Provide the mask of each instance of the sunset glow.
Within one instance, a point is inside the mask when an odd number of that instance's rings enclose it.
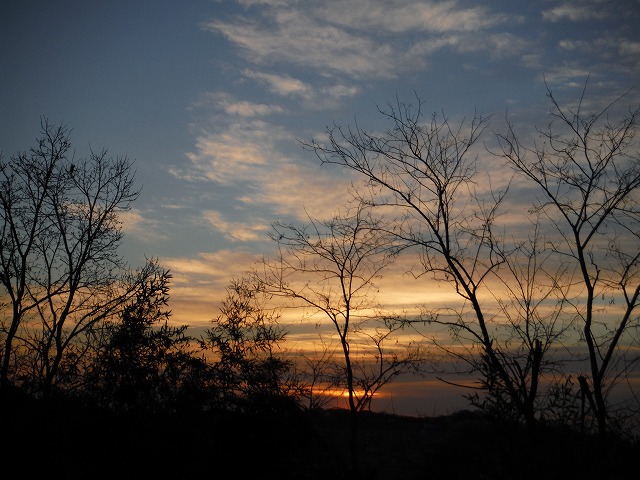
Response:
[[[615,114],[640,103],[640,7],[637,1],[625,0],[612,5],[601,1],[498,2],[393,0],[330,0],[321,2],[280,0],[93,2],[66,0],[59,2],[2,2],[0,9],[0,61],[4,71],[0,96],[0,150],[4,157],[29,148],[38,134],[41,115],[69,126],[77,157],[104,146],[112,155],[132,158],[141,195],[120,218],[125,238],[120,251],[132,268],[152,257],[171,272],[171,325],[187,325],[197,338],[218,315],[229,283],[279,255],[276,242],[269,238],[274,222],[301,226],[310,219],[328,220],[368,186],[354,170],[322,163],[307,142],[328,142],[327,126],[379,134],[393,126],[380,111],[422,101],[427,121],[433,112],[442,113],[455,127],[479,112],[491,118],[472,155],[479,173],[460,196],[471,193],[489,203],[494,192],[508,192],[492,229],[513,244],[524,242],[531,234],[532,205],[541,196],[501,158],[495,132],[505,132],[507,117],[528,144],[543,143],[536,128],[545,128],[550,120],[546,85],[572,108],[576,106],[588,81],[585,110],[598,111],[626,92],[623,105],[615,104]],[[472,306],[457,293],[455,281],[425,273],[419,248],[407,248],[376,278],[367,299],[406,319],[425,319],[430,313],[444,319],[471,316]],[[399,413],[428,414],[462,408],[461,390],[432,377],[401,378],[375,393],[371,408]],[[293,356],[317,352],[322,338],[340,353],[328,316],[276,296],[267,303],[288,333],[284,350]],[[453,346],[446,326],[418,322],[397,335],[398,348],[419,341],[439,361],[438,341],[461,353],[478,347],[466,337]],[[479,292],[492,326],[508,325],[518,315],[500,278],[487,276]],[[623,297],[596,293],[603,318],[617,318],[624,307]],[[542,301],[535,315],[552,314],[555,298]],[[322,392],[341,401],[349,394],[341,389]],[[562,284],[566,277],[550,275],[543,285]],[[580,284],[566,291],[581,300],[585,294]],[[575,322],[582,312],[578,308],[560,321]],[[455,204],[460,213],[478,206],[470,203]],[[532,296],[545,297],[544,288]]]

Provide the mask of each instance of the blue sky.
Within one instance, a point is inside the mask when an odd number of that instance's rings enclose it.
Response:
[[[358,123],[368,129],[385,129],[376,108],[399,99],[410,102],[420,97],[429,111],[444,111],[452,118],[470,117],[475,110],[494,115],[491,129],[500,130],[506,111],[517,125],[545,124],[548,106],[543,78],[561,98],[576,100],[589,74],[589,97],[601,103],[634,87],[626,99],[637,106],[640,93],[640,0],[517,1],[328,0],[324,1],[268,0],[217,1],[113,0],[0,0],[0,149],[5,156],[30,147],[38,135],[41,115],[70,127],[77,156],[106,147],[112,155],[127,155],[134,161],[142,194],[125,220],[126,238],[121,251],[133,265],[142,265],[145,256],[157,258],[174,273],[172,304],[175,322],[201,326],[217,315],[217,306],[231,277],[249,268],[255,260],[274,251],[266,235],[273,221],[297,222],[305,219],[305,211],[322,219],[337,210],[351,180],[346,172],[319,165],[315,155],[302,149],[298,141],[320,136],[327,125]],[[403,285],[396,281],[381,293],[384,299],[399,298],[393,292],[401,287],[407,303],[443,298],[451,292],[414,283]]]

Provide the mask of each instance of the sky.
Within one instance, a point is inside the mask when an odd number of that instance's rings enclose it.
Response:
[[[640,0],[442,1],[392,0],[221,0],[0,0],[0,149],[5,157],[29,148],[38,136],[41,117],[67,125],[78,157],[106,147],[112,156],[127,155],[134,163],[140,196],[124,219],[125,238],[121,252],[134,267],[152,256],[172,272],[171,306],[175,323],[205,326],[216,316],[227,285],[261,258],[274,253],[274,243],[267,237],[273,222],[304,222],[307,214],[328,219],[343,203],[352,178],[348,172],[321,163],[299,142],[321,137],[327,126],[358,124],[371,131],[388,128],[377,111],[390,103],[423,101],[426,109],[460,120],[478,111],[493,116],[490,130],[503,128],[505,115],[530,129],[547,122],[546,82],[558,97],[577,100],[588,76],[588,92],[596,102],[605,102],[632,89],[625,98],[629,104],[640,104]],[[452,292],[398,275],[381,290],[383,301],[404,306],[448,298]]]

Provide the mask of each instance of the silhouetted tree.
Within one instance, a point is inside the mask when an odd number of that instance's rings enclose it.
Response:
[[[293,299],[298,305],[330,320],[341,351],[341,375],[340,386],[346,390],[352,425],[351,455],[355,468],[357,439],[357,414],[368,407],[375,393],[399,374],[418,367],[422,359],[420,349],[413,345],[406,345],[404,350],[395,344],[393,349],[384,347],[385,342],[395,340],[394,334],[404,327],[402,319],[383,313],[374,302],[375,281],[390,262],[395,250],[387,235],[383,234],[383,223],[375,221],[367,214],[363,204],[358,204],[354,213],[343,216],[337,215],[328,221],[317,221],[309,218],[309,224],[302,227],[291,225],[275,224],[272,237],[278,244],[281,252],[278,261],[265,263],[260,277],[266,292]]]
[[[564,275],[564,267],[554,264],[552,252],[545,248],[541,236],[539,222],[534,219],[528,239],[513,239],[517,246],[506,258],[497,276],[498,282],[488,289],[497,306],[495,317],[502,325],[492,330],[493,341],[499,348],[494,349],[516,384],[528,387],[519,389],[520,403],[513,402],[511,396],[494,364],[482,349],[475,348],[480,344],[474,336],[474,327],[458,318],[452,322],[438,317],[432,322],[449,326],[458,348],[452,348],[446,343],[440,346],[450,355],[454,356],[472,372],[480,373],[480,384],[477,388],[483,394],[473,393],[466,396],[472,404],[501,419],[517,420],[524,417],[530,425],[542,410],[549,412],[550,404],[555,398],[547,398],[546,393],[557,392],[566,379],[560,374],[563,361],[559,355],[551,355],[551,350],[563,348],[563,341],[572,325],[563,310],[568,286],[560,284],[556,280]],[[545,390],[540,389],[543,380],[550,386]]]
[[[119,411],[169,411],[188,408],[202,410],[207,404],[211,380],[205,360],[194,350],[190,337],[186,335],[187,326],[174,327],[167,324],[171,313],[168,309],[170,273],[164,270],[158,272],[141,286],[131,303],[125,306],[119,319],[107,322],[104,328],[102,345],[86,376],[86,392],[96,398],[98,404]]]
[[[314,151],[323,164],[334,164],[345,167],[364,177],[368,189],[360,192],[361,200],[379,212],[380,217],[394,215],[388,232],[400,248],[419,251],[419,266],[412,272],[419,277],[429,273],[438,281],[449,283],[463,301],[461,309],[443,309],[425,317],[425,321],[442,323],[450,327],[460,341],[471,341],[471,353],[481,360],[472,364],[481,375],[491,375],[491,383],[495,387],[497,381],[513,407],[528,424],[536,422],[531,407],[537,391],[539,368],[546,345],[540,338],[532,337],[522,344],[530,365],[523,370],[520,364],[521,352],[512,353],[510,342],[500,342],[497,332],[501,327],[489,304],[484,305],[483,294],[491,291],[491,282],[500,276],[503,268],[516,247],[507,248],[504,239],[495,226],[506,191],[481,194],[475,187],[481,183],[476,165],[477,155],[476,145],[488,122],[488,117],[476,114],[471,121],[453,125],[446,117],[435,114],[429,119],[425,119],[422,112],[423,103],[419,100],[416,107],[398,102],[397,106],[380,112],[393,126],[382,134],[367,133],[358,127],[345,129],[334,127],[327,130],[328,140],[326,144],[312,140],[302,145]],[[484,185],[491,185],[489,178]]]
[[[10,379],[46,395],[57,385],[73,382],[85,351],[83,340],[98,323],[116,314],[155,270],[155,265],[148,265],[136,272],[129,272],[117,251],[123,236],[118,214],[127,210],[139,194],[133,187],[134,177],[130,162],[126,157],[108,158],[105,150],[98,153],[92,152],[88,159],[77,159],[72,155],[68,129],[63,125],[55,127],[44,117],[41,122],[42,134],[35,147],[0,163],[0,215],[3,221],[0,243],[0,280],[7,300],[0,328],[3,344],[0,372],[0,394],[7,389]]]
[[[280,349],[286,335],[285,330],[279,325],[277,313],[268,309],[265,304],[265,298],[260,286],[254,283],[246,276],[239,280],[233,279],[227,290],[227,297],[222,301],[221,314],[212,321],[213,326],[206,330],[205,334],[200,341],[201,348],[210,355],[218,397],[212,400],[217,407],[242,412],[264,412],[297,408],[295,395],[297,388],[289,383],[291,363]]]
[[[636,138],[640,108],[630,109],[617,120],[610,118],[615,105],[623,101],[624,96],[600,109],[589,109],[585,97],[587,82],[579,100],[573,107],[561,105],[547,84],[547,94],[551,103],[551,120],[547,128],[537,130],[542,140],[526,147],[511,124],[506,134],[500,136],[502,152],[516,171],[532,182],[542,195],[535,208],[546,215],[556,235],[549,234],[546,240],[548,246],[556,255],[558,262],[563,262],[570,267],[560,280],[573,287],[567,292],[567,303],[572,309],[571,314],[580,320],[583,340],[588,352],[588,370],[582,374],[581,388],[586,399],[592,397],[591,407],[601,434],[606,432],[612,408],[607,397],[613,386],[626,376],[638,359],[631,346],[637,348],[638,309],[640,301],[640,157]]]

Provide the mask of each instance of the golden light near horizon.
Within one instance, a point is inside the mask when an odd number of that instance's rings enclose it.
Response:
[[[224,298],[230,278],[239,278],[257,264],[258,256],[232,252],[223,253],[214,255],[202,256],[200,260],[177,260],[166,262],[169,269],[181,272],[176,274],[172,285],[170,305],[172,312],[171,322],[177,325],[189,325],[195,333],[209,327],[213,319],[219,315],[220,303]],[[418,318],[428,312],[455,317],[469,307],[450,284],[427,277],[415,278],[407,273],[415,259],[408,258],[392,265],[376,282],[376,291],[371,300],[378,302],[385,312],[398,314],[408,318]],[[335,330],[326,316],[282,298],[274,298],[269,307],[278,312],[279,322],[287,331],[287,346],[293,350],[312,352],[321,339],[335,335]],[[504,286],[495,280],[488,284],[482,297],[486,311],[493,315],[492,322],[506,325],[512,320],[502,312],[497,299],[508,300]],[[428,346],[428,337],[436,335],[442,340],[446,337],[446,331],[438,327],[422,325],[421,330],[426,336],[421,340]],[[554,300],[538,306],[538,315],[552,314],[556,307]],[[607,308],[612,319],[622,311],[622,302],[609,302]],[[404,342],[416,341],[416,337],[407,331],[400,339]],[[376,310],[370,310],[371,317],[376,314]],[[367,311],[359,313],[366,316]],[[237,269],[234,275],[233,268]]]

